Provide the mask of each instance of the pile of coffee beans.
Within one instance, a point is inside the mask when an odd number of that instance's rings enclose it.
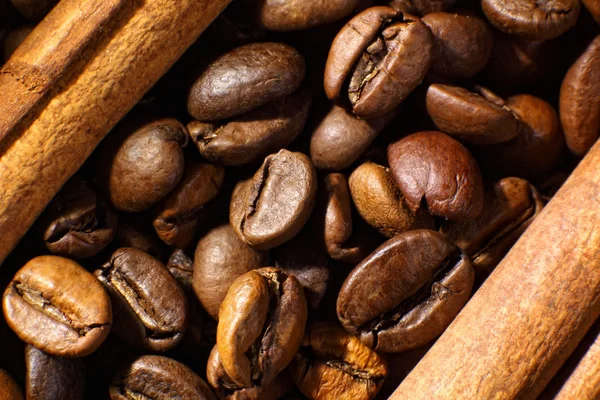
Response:
[[[0,320],[0,399],[96,399],[386,399],[438,338],[570,174],[600,134],[600,11],[594,0],[473,0],[313,1],[237,0],[111,133],[78,173],[66,184],[0,270],[3,316]],[[19,13],[36,22],[56,1],[12,0],[12,11],[0,0],[0,28],[12,31],[2,40],[5,55],[30,28],[4,18]]]

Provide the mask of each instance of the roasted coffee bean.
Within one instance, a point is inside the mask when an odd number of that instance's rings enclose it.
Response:
[[[101,155],[99,167],[99,181],[106,190],[109,198],[112,203],[118,210],[132,212],[144,211],[167,195],[171,190],[175,188],[183,176],[184,168],[184,157],[182,147],[186,146],[188,139],[187,129],[175,119],[160,119],[147,123],[141,124],[132,122],[133,126],[126,123],[113,132]]]
[[[4,293],[3,306],[4,315],[8,324],[24,342],[31,344],[49,354],[65,357],[80,357],[91,354],[98,348],[108,335],[112,322],[112,311],[110,299],[100,283],[88,272],[75,262],[58,256],[39,256],[30,261],[18,271]]]
[[[264,385],[259,385],[246,388],[239,386],[232,381],[223,368],[216,345],[212,350],[209,357],[206,373],[208,382],[213,388],[220,399],[227,400],[278,400],[292,389],[293,383],[289,374],[286,369],[281,373],[271,382]]]
[[[280,43],[254,43],[239,47],[221,56],[207,67],[191,87],[188,97],[188,112],[196,119],[200,121],[217,121],[237,116],[274,101],[282,99],[297,90],[304,79],[305,67],[303,56],[290,46]]]
[[[561,35],[575,25],[579,14],[580,8],[579,0],[556,0],[550,1],[528,0],[514,0],[509,2],[502,0],[481,0],[481,6],[486,16],[494,26],[505,33],[533,40],[548,40]]]
[[[428,87],[426,97],[426,106],[429,115],[438,129],[450,135],[455,136],[464,141],[476,144],[495,144],[505,142],[515,138],[519,133],[521,128],[518,120],[502,99],[485,89],[477,86],[475,92],[456,86],[435,83]]]
[[[226,173],[222,167],[204,163],[192,163],[186,169],[184,175],[179,184],[165,199],[158,204],[155,210],[156,215],[153,221],[153,225],[159,237],[167,244],[172,247],[185,248],[191,244],[200,223],[205,206],[219,194]]]
[[[360,157],[376,138],[379,134],[396,116],[398,112],[394,111],[382,116],[368,120],[360,119],[351,113],[347,112],[344,108],[334,105],[313,132],[310,145],[310,156],[316,168],[337,171],[342,170],[350,166]]]
[[[340,291],[337,303],[337,314],[344,328],[375,350],[385,352],[399,352],[423,345],[440,335],[452,321],[470,297],[474,279],[474,271],[468,257],[458,247],[447,240],[441,233],[429,230],[413,230],[399,235],[387,241],[364,260],[351,272]]]
[[[6,62],[19,45],[20,45],[31,32],[35,27],[35,25],[25,24],[27,25],[21,25],[15,28],[8,32],[1,42],[2,48],[3,61]]]
[[[527,181],[519,178],[509,177],[499,181],[486,191],[483,212],[478,218],[468,221],[455,222],[449,221],[443,224],[440,230],[451,241],[456,244],[468,254],[476,271],[480,276],[484,277],[491,272],[521,235],[540,213],[544,204],[537,190]]]
[[[212,229],[200,239],[196,249],[194,259],[193,288],[201,304],[212,318],[218,319],[219,308],[231,285],[240,276],[251,270],[268,266],[268,257],[267,253],[253,249],[240,239],[228,223]]]
[[[294,237],[302,228],[310,217],[315,201],[317,190],[317,180],[316,171],[310,160],[303,153],[291,152],[284,149],[275,154],[269,155],[251,180],[244,181],[238,184],[233,193],[230,208],[230,222],[239,237],[256,249],[269,249],[282,244]]]
[[[96,271],[95,275],[110,294],[115,313],[114,324],[114,331],[130,345],[154,351],[163,351],[173,348],[182,340],[188,323],[188,303],[182,290],[173,277],[161,262],[143,251],[132,248],[121,248],[114,252],[109,261]]]
[[[115,211],[102,200],[84,179],[77,177],[68,182],[52,201],[41,218],[44,244],[49,251],[55,254],[73,258],[84,258],[94,256],[106,247],[113,239],[117,231],[117,217]]]
[[[425,15],[431,13],[445,11],[453,7],[457,0],[392,0],[387,4],[391,7],[402,12],[414,13],[418,15]]]
[[[563,81],[560,93],[560,116],[568,148],[575,155],[584,156],[600,135],[600,34],[590,44],[584,52],[570,68]]]
[[[491,29],[485,21],[473,14],[462,12],[447,13],[442,11],[425,15],[421,21],[431,29],[434,38],[433,57],[431,71],[435,73],[450,79],[466,79],[474,76],[485,67],[491,54],[494,41],[494,36]]]
[[[0,368],[0,400],[23,400],[24,398],[21,389],[12,377],[4,370]]]
[[[183,399],[190,400],[216,400],[216,397],[206,382],[185,365],[170,358],[153,355],[146,355],[138,358],[114,378],[110,386],[110,400],[150,399],[159,400]]]
[[[433,36],[430,30],[419,18],[399,12],[389,7],[380,6],[367,9],[350,20],[333,41],[326,64],[324,83],[327,97],[332,100],[340,100],[347,80],[349,81],[348,94],[354,114],[365,119],[381,116],[392,111],[421,83],[431,65],[433,48]]]
[[[290,363],[301,344],[307,318],[307,306],[303,288],[294,276],[289,276],[279,269],[269,267],[251,271],[243,275],[232,284],[220,308],[217,332],[217,347],[224,370],[234,383],[243,388],[268,385]]]
[[[313,221],[313,230],[320,245],[330,257],[334,260],[352,264],[356,264],[365,257],[380,243],[375,232],[370,232],[366,229],[360,229],[360,218],[353,216],[352,202],[346,177],[340,173],[332,173],[325,176],[320,186],[318,206]],[[357,233],[353,234],[355,228]]]
[[[75,400],[84,399],[85,379],[85,367],[82,360],[78,359],[70,359],[53,356],[45,353],[31,345],[27,345],[25,350],[26,372],[26,396],[28,400]]]
[[[348,183],[353,202],[362,218],[370,225],[388,238],[409,230],[426,228],[433,229],[434,225],[433,218],[421,208],[415,213],[407,206],[403,196],[395,182],[389,168],[367,161],[355,169],[349,177]]]
[[[388,146],[388,160],[395,179],[410,209],[416,212],[425,202],[431,214],[452,220],[459,220],[475,218],[481,213],[484,199],[484,191],[482,179],[478,164],[469,151],[459,143],[448,136],[436,131],[425,131],[410,135]]]
[[[556,165],[564,146],[564,138],[557,113],[550,104],[540,98],[526,94],[512,96],[507,99],[505,104],[517,117],[521,122],[519,135],[511,141],[495,145],[481,146],[474,150],[485,170],[492,176],[516,176],[528,179],[536,179],[551,171]]]
[[[212,162],[230,166],[238,166],[254,162],[289,145],[303,129],[307,119],[311,103],[311,97],[309,91],[305,89],[300,89],[294,93],[280,100],[274,101],[222,124],[194,121],[188,124],[190,135],[203,157]]]
[[[26,18],[32,21],[36,22],[42,20],[52,9],[60,0],[10,0],[10,1],[17,11]]]
[[[381,388],[388,373],[388,368],[385,359],[374,351],[362,344],[359,339],[349,334],[340,327],[334,324],[320,323],[309,327],[301,347],[290,367],[293,380],[305,396],[310,399],[369,400],[374,398]]]
[[[192,290],[194,263],[193,259],[188,256],[183,249],[175,249],[169,258],[166,266],[169,271],[185,291]]]

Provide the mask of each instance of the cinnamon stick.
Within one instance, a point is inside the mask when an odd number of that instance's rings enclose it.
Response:
[[[600,313],[600,185],[600,143],[595,145],[559,191],[432,348],[394,393],[392,399],[493,399],[535,398],[542,390],[572,352]]]
[[[146,91],[160,78],[228,4],[232,0],[62,0],[16,51],[0,71],[0,208],[0,265],[64,183],[83,163],[108,132],[141,98]]]

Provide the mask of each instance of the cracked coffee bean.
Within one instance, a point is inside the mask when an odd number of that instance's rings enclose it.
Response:
[[[58,256],[39,256],[30,261],[18,271],[4,293],[3,300],[3,311],[8,324],[22,340],[49,354],[64,357],[82,357],[90,354],[98,348],[108,335],[112,322],[112,311],[110,299],[100,283],[88,272],[75,262]]]
[[[373,400],[381,388],[388,373],[388,367],[384,358],[360,342],[359,339],[349,334],[337,325],[325,323],[318,323],[308,328],[307,332],[301,347],[290,367],[293,380],[305,396],[312,400],[336,399],[343,400]]]
[[[243,388],[250,388],[256,386],[264,386],[272,382],[280,372],[284,370],[291,361],[301,344],[307,318],[307,306],[303,288],[294,276],[289,276],[279,269],[269,267],[251,271],[238,278],[231,286],[219,310],[219,321],[217,329],[217,347],[224,370],[234,383]]]
[[[457,246],[448,241],[441,233],[429,230],[413,230],[396,236],[384,243],[354,269],[343,284],[337,300],[337,314],[344,328],[374,350],[385,352],[400,352],[426,344],[441,335],[469,299],[474,281],[474,271],[468,256]]]
[[[393,110],[420,84],[431,66],[433,49],[433,36],[430,29],[417,17],[399,12],[389,7],[380,6],[370,8],[357,15],[345,25],[333,41],[326,64],[324,82],[326,95],[331,100],[340,101],[343,91],[347,90],[353,113],[365,119],[381,116]]]
[[[174,347],[183,339],[188,323],[188,304],[183,291],[179,286],[177,282],[161,262],[143,251],[132,248],[121,248],[114,252],[109,261],[99,269],[95,271],[95,275],[110,295],[113,304],[115,316],[114,321],[114,330],[124,341],[133,346],[154,351],[165,351]]]

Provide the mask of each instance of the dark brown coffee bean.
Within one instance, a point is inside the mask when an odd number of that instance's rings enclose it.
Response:
[[[18,12],[26,18],[32,21],[36,22],[42,20],[52,9],[60,0],[9,0]]]
[[[388,146],[388,160],[395,179],[409,207],[415,212],[420,208],[424,201],[430,214],[453,220],[459,220],[475,218],[481,213],[484,199],[484,191],[482,179],[478,164],[469,151],[459,143],[448,136],[436,131],[425,131],[410,135]]]
[[[100,156],[99,175],[99,181],[107,190],[107,194],[111,202],[118,210],[132,212],[144,211],[167,195],[181,180],[184,170],[184,157],[182,147],[186,146],[188,138],[187,130],[181,123],[174,119],[162,119],[143,124],[137,124],[133,127],[127,123],[113,131],[109,141]]]
[[[575,25],[579,14],[580,8],[579,0],[554,0],[550,1],[528,0],[514,0],[509,2],[502,0],[482,0],[481,5],[486,16],[494,26],[505,33],[533,40],[548,40],[561,35]]]
[[[55,254],[73,258],[87,258],[95,255],[108,246],[113,239],[117,231],[117,217],[115,211],[99,198],[96,193],[84,179],[77,177],[68,182],[52,201],[41,218],[41,224],[43,231],[43,240],[46,247],[49,251]]]
[[[316,171],[310,160],[303,153],[291,152],[284,149],[267,157],[252,179],[238,184],[233,192],[230,209],[230,222],[235,231],[245,242],[258,249],[269,249],[282,244],[294,237],[302,228],[310,217],[315,201],[317,190],[317,180]]]
[[[114,378],[110,386],[110,400],[152,399],[157,400],[185,399],[194,400],[216,400],[215,396],[206,382],[185,365],[169,358],[155,355],[146,355],[138,358]]]
[[[188,256],[184,250],[180,249],[175,249],[169,258],[166,266],[169,271],[185,291],[192,290],[194,263],[193,259]]]
[[[504,103],[502,99],[481,88],[475,88],[479,93],[456,86],[434,83],[427,89],[426,100],[427,111],[437,128],[447,134],[455,136],[467,142],[478,144],[495,144],[505,142],[515,138],[520,133],[520,125],[518,120],[508,107]]]
[[[311,103],[311,98],[308,90],[301,89],[280,100],[274,101],[222,124],[217,124],[195,121],[188,124],[190,135],[203,157],[212,162],[230,166],[238,166],[254,162],[289,145],[303,129],[307,119]]]
[[[356,161],[372,143],[383,129],[396,117],[397,112],[393,111],[383,116],[367,120],[360,119],[351,113],[347,112],[344,108],[334,105],[316,128],[311,137],[310,150],[311,159],[317,168],[336,171],[342,170],[348,167]]]
[[[0,400],[23,400],[24,398],[21,389],[15,381],[12,376],[7,373],[4,369],[0,369]]]
[[[434,225],[433,218],[423,210],[418,210],[415,214],[406,204],[403,196],[395,182],[390,169],[369,161],[362,164],[352,172],[348,180],[350,192],[353,202],[362,218],[370,225],[388,238],[409,230],[426,228],[433,229]]]
[[[27,345],[25,350],[26,372],[26,392],[27,400],[80,400],[84,399],[85,379],[85,367],[82,361],[78,359],[70,359],[53,356],[45,353],[31,345]]]
[[[327,97],[332,100],[340,100],[347,80],[349,81],[348,95],[353,107],[353,114],[366,119],[381,116],[393,110],[421,83],[431,65],[433,48],[433,37],[430,30],[419,18],[399,12],[389,7],[380,6],[367,9],[350,20],[333,41],[326,64],[324,83]]]
[[[290,46],[280,43],[254,43],[239,47],[221,56],[207,67],[191,87],[188,97],[188,112],[196,119],[200,121],[213,121],[227,119],[247,112],[271,102],[282,99],[297,90],[304,79],[305,67],[303,56]]]
[[[208,383],[212,386],[220,399],[227,400],[277,400],[282,398],[293,387],[293,383],[289,374],[286,369],[281,373],[271,382],[264,385],[259,385],[246,388],[239,386],[232,381],[223,368],[216,345],[212,350],[209,357],[206,371]]]
[[[108,335],[112,322],[112,311],[110,298],[97,280],[77,263],[68,259],[56,256],[39,256],[30,261],[18,271],[4,293],[3,306],[4,315],[8,324],[24,342],[31,344],[49,354],[65,357],[80,357],[91,354],[98,348]]]
[[[244,388],[268,385],[290,363],[301,344],[307,318],[307,307],[303,289],[297,279],[276,268],[263,268],[248,272],[237,279],[230,288],[220,308],[217,332],[217,347],[224,370],[234,383]]]
[[[431,13],[445,11],[453,7],[457,0],[392,0],[388,2],[389,6],[401,12],[413,13],[419,15],[425,15]]]
[[[191,244],[200,223],[205,206],[219,194],[225,175],[224,168],[205,163],[194,163],[186,167],[185,173],[178,186],[164,199],[155,208],[155,217],[153,221],[154,228],[159,237],[167,244],[172,247],[185,248]]]
[[[537,190],[525,180],[518,178],[510,177],[499,181],[486,191],[483,212],[479,217],[469,221],[454,222],[450,221],[443,224],[440,230],[451,241],[456,244],[468,254],[477,273],[483,277],[491,272],[521,235],[540,213],[544,204]]]
[[[240,276],[251,270],[268,266],[268,257],[267,253],[253,249],[240,239],[228,223],[214,228],[201,238],[197,246],[194,258],[193,288],[201,304],[212,318],[218,319],[219,308],[231,285]]]
[[[12,54],[16,49],[25,39],[31,32],[35,27],[35,25],[25,24],[27,25],[21,25],[13,29],[9,32],[4,37],[1,41],[2,47],[3,52],[2,53],[4,62],[8,61],[8,60]]]
[[[182,340],[188,323],[188,304],[183,291],[169,272],[161,262],[143,251],[132,248],[123,248],[114,252],[110,260],[94,273],[110,295],[115,312],[114,325],[114,331],[130,345],[156,351],[163,351],[173,348]]]
[[[338,316],[344,328],[375,350],[386,352],[399,352],[423,345],[440,335],[452,321],[467,301],[470,295],[474,280],[473,268],[467,256],[438,232],[427,230],[416,230],[403,233],[387,241],[355,268],[344,283],[337,301]]]
[[[565,135],[567,145],[572,154],[583,157],[600,136],[600,34],[590,44],[582,55],[576,60],[567,73],[562,83],[560,94],[560,116]]]
[[[366,400],[374,399],[381,388],[388,373],[387,363],[384,358],[361,343],[359,339],[349,334],[337,325],[325,323],[319,323],[308,328],[307,333],[300,349],[291,365],[292,378],[304,395],[311,399],[343,399]]]

